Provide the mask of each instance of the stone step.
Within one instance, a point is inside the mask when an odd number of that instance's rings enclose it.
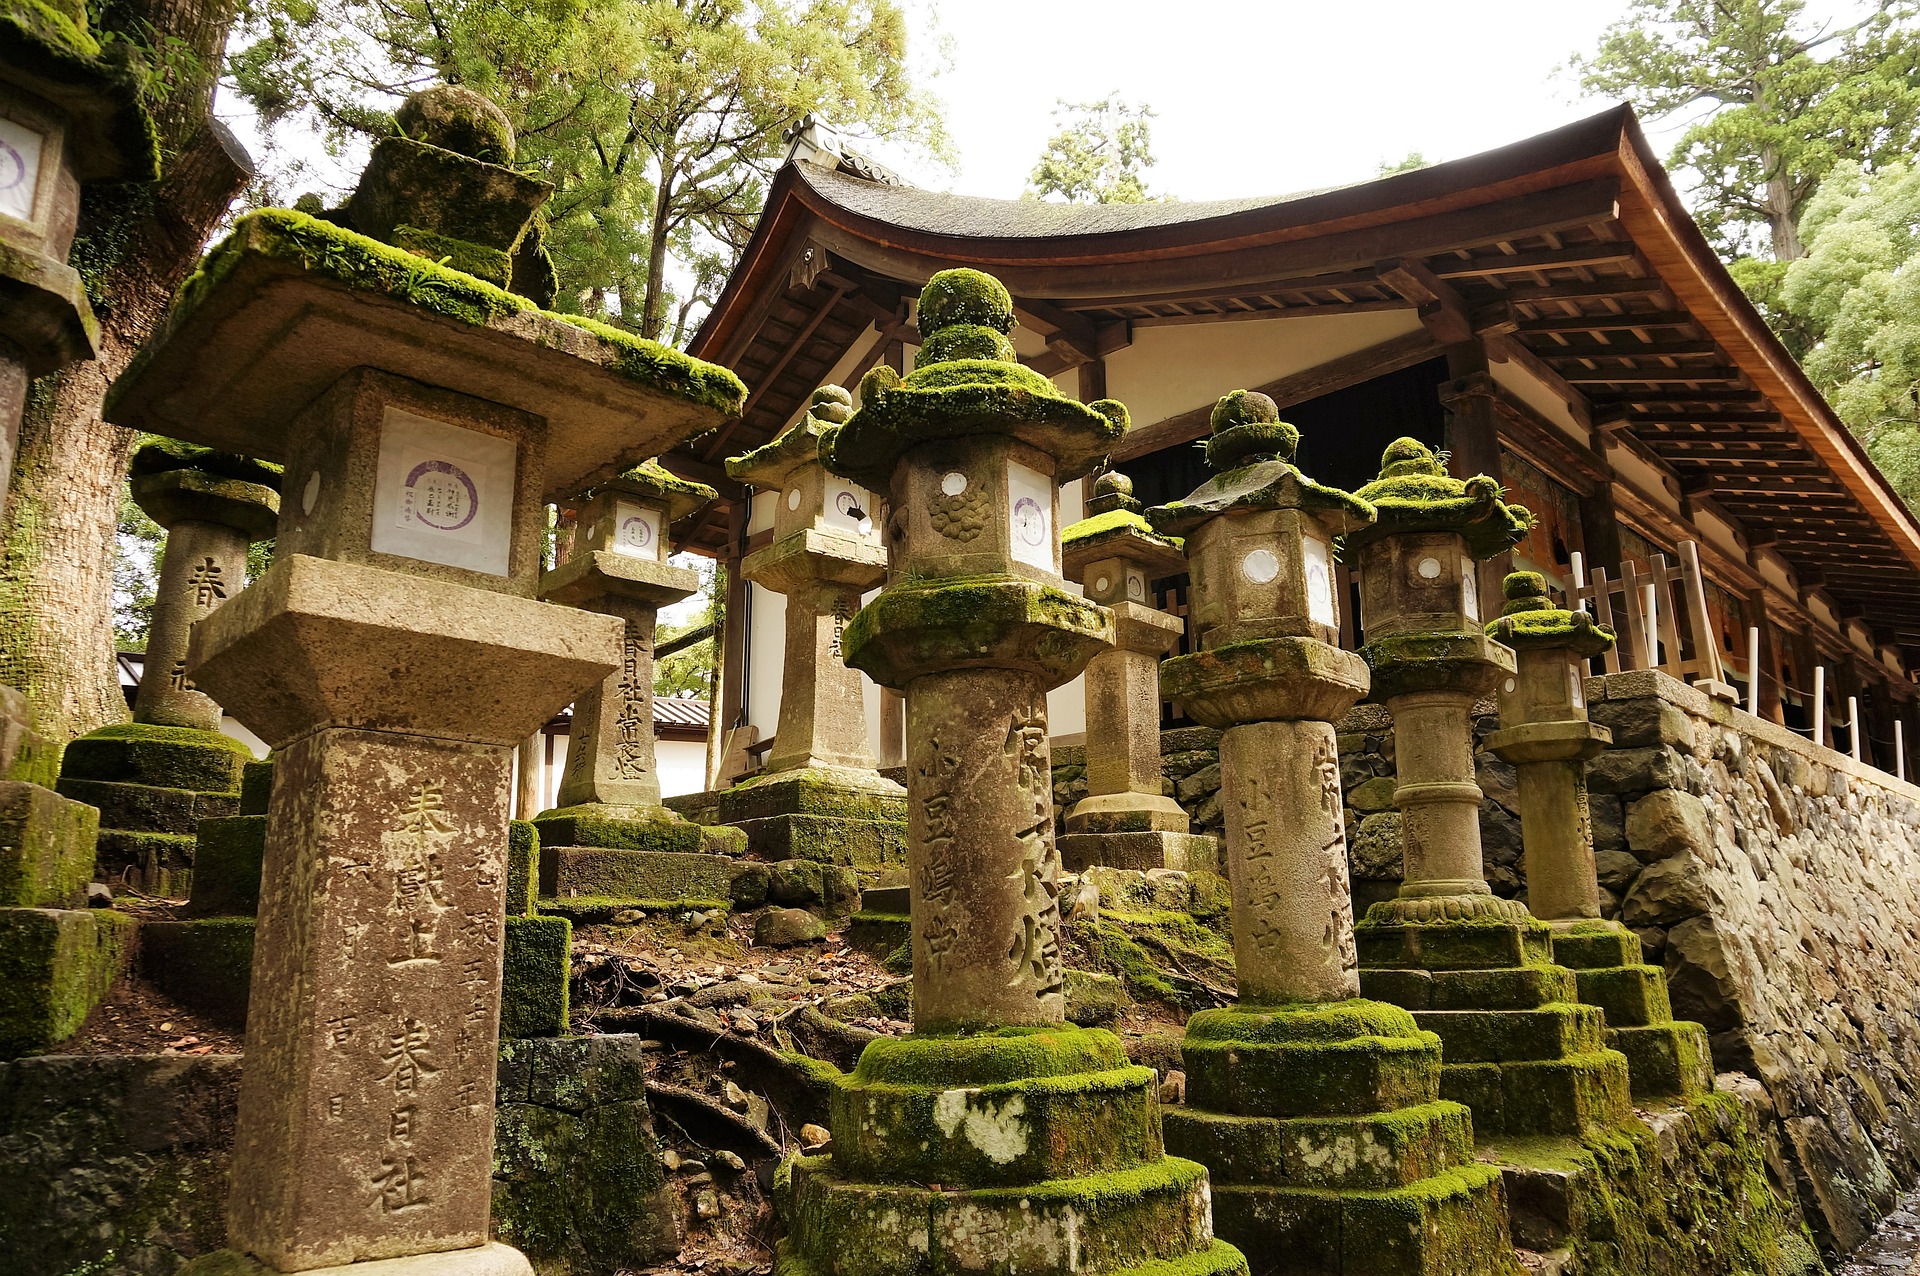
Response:
[[[149,921],[141,924],[140,965],[143,977],[181,1004],[200,1012],[230,1031],[243,1032],[246,1020],[256,928],[253,916],[219,916],[180,921]]]
[[[1515,1268],[1497,1167],[1475,1164],[1460,1166],[1442,1177],[1383,1192],[1331,1192],[1317,1189],[1213,1184],[1214,1233],[1247,1254],[1252,1276],[1292,1276],[1297,1272],[1334,1276],[1412,1276],[1429,1273],[1465,1276],[1505,1276]]]
[[[533,822],[542,845],[682,853],[741,854],[745,849],[745,837],[736,829],[692,823],[663,807],[640,819],[609,813],[609,808],[573,807],[542,812]]]
[[[795,1168],[793,1233],[832,1247],[831,1256],[812,1254],[813,1266],[838,1276],[967,1276],[986,1271],[1018,1273],[1022,1276],[1080,1276],[1184,1259],[1177,1269],[1213,1248],[1205,1167],[1173,1158],[1121,1171],[1016,1187],[960,1189],[950,1180],[940,1180],[941,1190],[913,1185],[855,1183],[839,1176],[827,1157]]]
[[[541,830],[539,885],[541,896],[562,899],[586,898],[639,901],[708,901],[726,904],[731,898],[736,862],[729,858],[698,852],[677,852],[545,844],[547,830]]]
[[[1627,1058],[1609,1049],[1552,1060],[1450,1063],[1442,1066],[1441,1095],[1472,1108],[1476,1137],[1531,1135],[1592,1135],[1628,1120],[1632,1112]]]
[[[1666,1023],[1673,1017],[1664,971],[1658,967],[1636,964],[1602,968],[1585,968],[1577,971],[1579,1001],[1604,1011],[1608,1025],[1617,1028]]]
[[[268,819],[263,815],[238,815],[202,821],[196,838],[190,894],[186,912],[193,917],[253,916],[257,912]]]
[[[861,909],[863,913],[896,915],[902,917],[910,916],[910,906],[911,888],[905,885],[871,887],[863,889],[861,896]]]
[[[1441,1037],[1443,1060],[1450,1064],[1559,1059],[1574,1055],[1588,1054],[1605,1048],[1605,1019],[1598,1009],[1589,1005],[1559,1004],[1527,1010],[1459,1010],[1415,1012],[1420,1027]]]
[[[879,913],[864,910],[853,915],[843,933],[843,939],[849,946],[878,960],[883,960],[909,942],[911,937],[911,918],[903,914]]]
[[[1670,1020],[1664,1023],[1613,1028],[1607,1032],[1607,1045],[1627,1057],[1632,1097],[1637,1101],[1664,1100],[1690,1102],[1712,1091],[1714,1076],[1709,1040],[1703,1025],[1686,1021]]]
[[[1069,871],[1080,872],[1094,865],[1142,871],[1163,868],[1184,871],[1221,872],[1219,843],[1214,837],[1201,834],[1166,832],[1065,833],[1056,839],[1064,867]]]
[[[1241,1115],[1282,1117],[1352,1115],[1395,1110],[1428,1103],[1439,1097],[1434,1069],[1437,1052],[1431,1038],[1362,1037],[1349,1040],[1287,1042],[1283,1043],[1196,1040],[1190,1031],[1182,1047],[1189,1103],[1198,1108]]]
[[[1163,1131],[1168,1153],[1207,1164],[1215,1190],[1222,1184],[1378,1191],[1407,1186],[1473,1160],[1473,1131],[1468,1109],[1457,1103],[1439,1101],[1386,1113],[1333,1117],[1276,1118],[1222,1114],[1186,1106],[1168,1107],[1163,1114]]]
[[[244,765],[252,759],[251,751],[237,740],[214,731],[135,724],[105,727],[69,742],[61,760],[61,779],[125,782],[155,787],[238,794]]]
[[[1577,1001],[1577,984],[1574,974],[1565,968],[1541,963],[1504,969],[1427,971],[1423,970],[1368,968],[1360,971],[1362,996],[1415,1010],[1522,1010]]]
[[[93,879],[98,818],[94,809],[34,783],[0,781],[0,907],[71,909],[84,907],[87,883]]]
[[[733,825],[745,836],[747,853],[768,860],[799,858],[871,871],[906,863],[906,823],[805,814],[789,814],[737,820]]]
[[[837,1171],[855,1182],[961,1182],[973,1187],[1027,1184],[1121,1170],[1160,1162],[1163,1147],[1155,1124],[1158,1084],[1152,1068],[1128,1067],[964,1088],[866,1083],[856,1075],[828,1096]]]
[[[1556,930],[1553,940],[1554,961],[1560,965],[1576,969],[1584,969],[1640,965],[1644,959],[1641,941],[1632,931],[1616,923],[1584,923],[1573,929]]]
[[[0,1061],[47,1050],[72,1036],[123,969],[131,953],[135,920],[129,915],[106,909],[73,909],[0,908]]]
[[[192,867],[198,841],[195,835],[102,829],[96,843],[95,878],[113,884],[128,883],[147,893],[169,898],[186,898],[190,895]]]
[[[201,819],[230,816],[239,812],[239,794],[232,792],[212,792],[129,783],[62,777],[58,787],[61,794],[99,809],[102,828],[192,835]]]
[[[1383,905],[1375,905],[1355,930],[1357,952],[1361,968],[1401,968],[1433,971],[1517,968],[1551,961],[1552,940],[1550,928],[1534,919],[1503,921],[1491,918],[1415,923],[1382,920]]]

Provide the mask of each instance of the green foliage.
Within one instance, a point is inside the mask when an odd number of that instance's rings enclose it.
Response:
[[[812,115],[864,136],[892,138],[943,156],[947,145],[933,106],[907,72],[908,20],[898,0],[541,0],[509,5],[496,0],[351,0],[323,6],[308,0],[251,0],[230,66],[234,82],[276,134],[318,130],[335,150],[397,130],[392,111],[409,91],[434,78],[473,89],[500,104],[518,135],[518,166],[555,184],[547,243],[563,287],[557,308],[597,315],[650,338],[683,339],[715,296],[760,212],[767,183],[789,152],[786,134]]]
[[[113,556],[113,600],[115,640],[119,651],[139,651],[145,648],[153,619],[159,575],[163,562],[166,533],[133,500],[128,486],[123,480]]]
[[[1774,312],[1805,337],[1802,359],[1805,370],[1898,491],[1911,505],[1920,499],[1920,303],[1920,171],[1896,164],[1872,176],[1850,161],[1837,166],[1808,207],[1800,225],[1808,246],[1807,255],[1783,268],[1772,295]]]
[[[656,636],[656,646],[704,628],[708,630],[707,636],[654,663],[654,694],[658,697],[710,699],[714,691],[719,637],[724,628],[725,570],[715,560],[703,556],[683,555],[680,562],[696,569],[701,576],[700,608],[683,623],[661,627]]]
[[[1421,151],[1416,149],[1408,152],[1403,158],[1396,162],[1383,161],[1379,163],[1376,170],[1379,177],[1386,177],[1419,170],[1431,166],[1433,161],[1428,160]]]
[[[1669,165],[1694,175],[1693,214],[1726,259],[1752,256],[1764,245],[1773,259],[1786,262],[1802,255],[1797,221],[1814,191],[1835,165],[1851,159],[1872,169],[1910,155],[1920,143],[1920,34],[1913,5],[1896,0],[1851,5],[1857,20],[1841,25],[1807,14],[1804,0],[1631,0],[1627,14],[1607,29],[1595,54],[1570,58],[1568,66],[1586,92],[1627,100],[1652,120],[1696,112],[1669,158]]]
[[[1031,173],[1023,198],[1038,199],[1053,198],[1072,203],[1141,203],[1169,198],[1148,193],[1143,175],[1155,162],[1151,152],[1151,120],[1156,112],[1143,103],[1129,103],[1116,92],[1097,102],[1072,104],[1060,99],[1054,112],[1057,128]]]

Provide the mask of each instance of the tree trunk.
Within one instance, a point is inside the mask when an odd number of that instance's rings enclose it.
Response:
[[[673,176],[670,157],[664,153],[661,158],[661,173],[656,188],[653,211],[645,296],[640,335],[650,340],[658,341],[664,328],[666,307],[665,270],[669,244],[666,228],[671,211],[673,195]]]
[[[134,0],[107,7],[105,25],[165,44],[171,84],[154,111],[163,154],[163,178],[155,185],[132,183],[89,187],[82,199],[80,237],[88,245],[101,328],[99,357],[37,381],[29,400],[0,542],[0,680],[28,694],[44,735],[60,741],[127,716],[113,658],[112,557],[123,481],[134,433],[100,419],[104,394],[166,312],[172,293],[196,262],[206,239],[251,175],[251,164],[231,134],[209,116],[212,89],[236,6],[235,0]]]
[[[1767,205],[1774,260],[1782,262],[1797,260],[1806,254],[1798,229],[1797,212],[1785,174],[1776,174],[1767,183]]]

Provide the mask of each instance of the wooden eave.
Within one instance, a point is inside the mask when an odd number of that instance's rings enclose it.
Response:
[[[728,285],[689,348],[735,369],[754,396],[729,434],[682,448],[687,464],[704,465],[767,441],[793,417],[817,383],[865,341],[864,372],[906,328],[907,300],[934,271],[963,264],[993,272],[1012,290],[1022,318],[1051,348],[1032,363],[1049,373],[1107,354],[1139,327],[1416,308],[1437,343],[1481,337],[1494,358],[1513,358],[1560,394],[1595,435],[1574,469],[1590,483],[1605,433],[1617,433],[1669,475],[1669,483],[1764,537],[1803,576],[1816,569],[1836,600],[1873,609],[1906,647],[1920,649],[1920,527],[1733,281],[1678,200],[1631,111],[1623,107],[1493,152],[1351,187],[1163,224],[1092,234],[1021,234],[1019,208],[984,200],[961,234],[892,222],[870,210],[936,197],[787,165],[775,179],[764,215]],[[1163,447],[1200,434],[1206,404],[1137,429]],[[854,190],[864,213],[832,197]],[[999,216],[1013,229],[985,235]]]

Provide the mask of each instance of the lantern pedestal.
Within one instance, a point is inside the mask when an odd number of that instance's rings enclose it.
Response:
[[[1066,1025],[1046,696],[1113,641],[1111,613],[1061,587],[1057,514],[1059,478],[1087,470],[1125,429],[1120,404],[1079,405],[1014,360],[1012,299],[996,280],[967,270],[937,273],[922,293],[918,314],[925,341],[908,381],[882,367],[862,384],[863,407],[830,440],[826,467],[889,495],[892,584],[854,618],[844,635],[847,664],[905,695],[914,1034],[869,1043],[856,1069],[831,1089],[832,1155],[791,1160],[780,1178],[793,1228],[775,1258],[778,1276],[896,1276],[903,1272],[995,1271],[1003,1276],[1168,1272],[1245,1276],[1246,1259],[1213,1237],[1205,1168],[1164,1156],[1152,1070],[1130,1065],[1116,1036]]]
[[[1577,1005],[1575,975],[1553,962],[1551,931],[1519,902],[1493,896],[1484,878],[1479,822],[1482,794],[1474,778],[1471,714],[1478,700],[1515,676],[1515,653],[1487,636],[1480,613],[1475,563],[1500,551],[1526,530],[1528,515],[1501,502],[1498,483],[1484,476],[1456,480],[1425,445],[1403,438],[1386,449],[1381,478],[1358,491],[1379,510],[1379,522],[1348,539],[1361,569],[1362,624],[1369,639],[1362,652],[1373,672],[1372,697],[1392,714],[1406,878],[1397,898],[1374,904],[1355,932],[1365,995],[1402,1006],[1445,1044],[1442,1093],[1471,1107],[1476,1135],[1585,1135],[1618,1124],[1631,1114],[1626,1059],[1606,1046],[1604,1020],[1594,1007]]]
[[[1488,748],[1516,767],[1530,911],[1551,926],[1554,961],[1575,971],[1579,1001],[1605,1012],[1607,1045],[1628,1058],[1632,1096],[1638,1100],[1667,1099],[1688,1102],[1712,1091],[1713,1073],[1705,1028],[1673,1019],[1664,970],[1644,964],[1638,937],[1617,922],[1603,921],[1592,844],[1584,763],[1611,742],[1611,731],[1587,718],[1586,661],[1607,651],[1614,638],[1587,614],[1555,607],[1540,574],[1517,571],[1503,581],[1504,609],[1486,631],[1516,651],[1517,673],[1498,688],[1502,728],[1488,737]]]
[[[1192,834],[1186,810],[1162,791],[1160,662],[1186,629],[1183,621],[1150,605],[1152,581],[1187,569],[1177,544],[1154,533],[1131,494],[1131,483],[1123,474],[1107,473],[1096,482],[1087,518],[1062,532],[1062,559],[1065,576],[1083,585],[1087,597],[1112,609],[1115,620],[1115,648],[1093,658],[1085,674],[1087,721],[1085,752],[1088,795],[1066,811],[1059,845],[1064,865],[1073,872],[1096,865],[1135,870],[1161,868],[1218,872],[1218,842],[1210,836]]]
[[[1465,1107],[1442,1100],[1440,1043],[1401,1008],[1359,999],[1335,721],[1368,691],[1369,671],[1361,658],[1338,647],[1339,603],[1330,569],[1333,538],[1373,522],[1373,509],[1347,493],[1312,483],[1290,463],[1299,437],[1267,396],[1241,391],[1221,398],[1212,415],[1207,459],[1220,473],[1183,501],[1148,512],[1156,531],[1186,537],[1195,650],[1162,665],[1159,690],[1202,724],[1219,729],[1225,870],[1230,883],[1238,1007],[1194,1015],[1182,1042],[1187,1101],[1163,1118],[1168,1149],[1210,1167],[1219,1233],[1259,1260],[1259,1269],[1340,1276],[1393,1272],[1464,1276],[1513,1270],[1499,1172],[1472,1159],[1473,1122]]]

